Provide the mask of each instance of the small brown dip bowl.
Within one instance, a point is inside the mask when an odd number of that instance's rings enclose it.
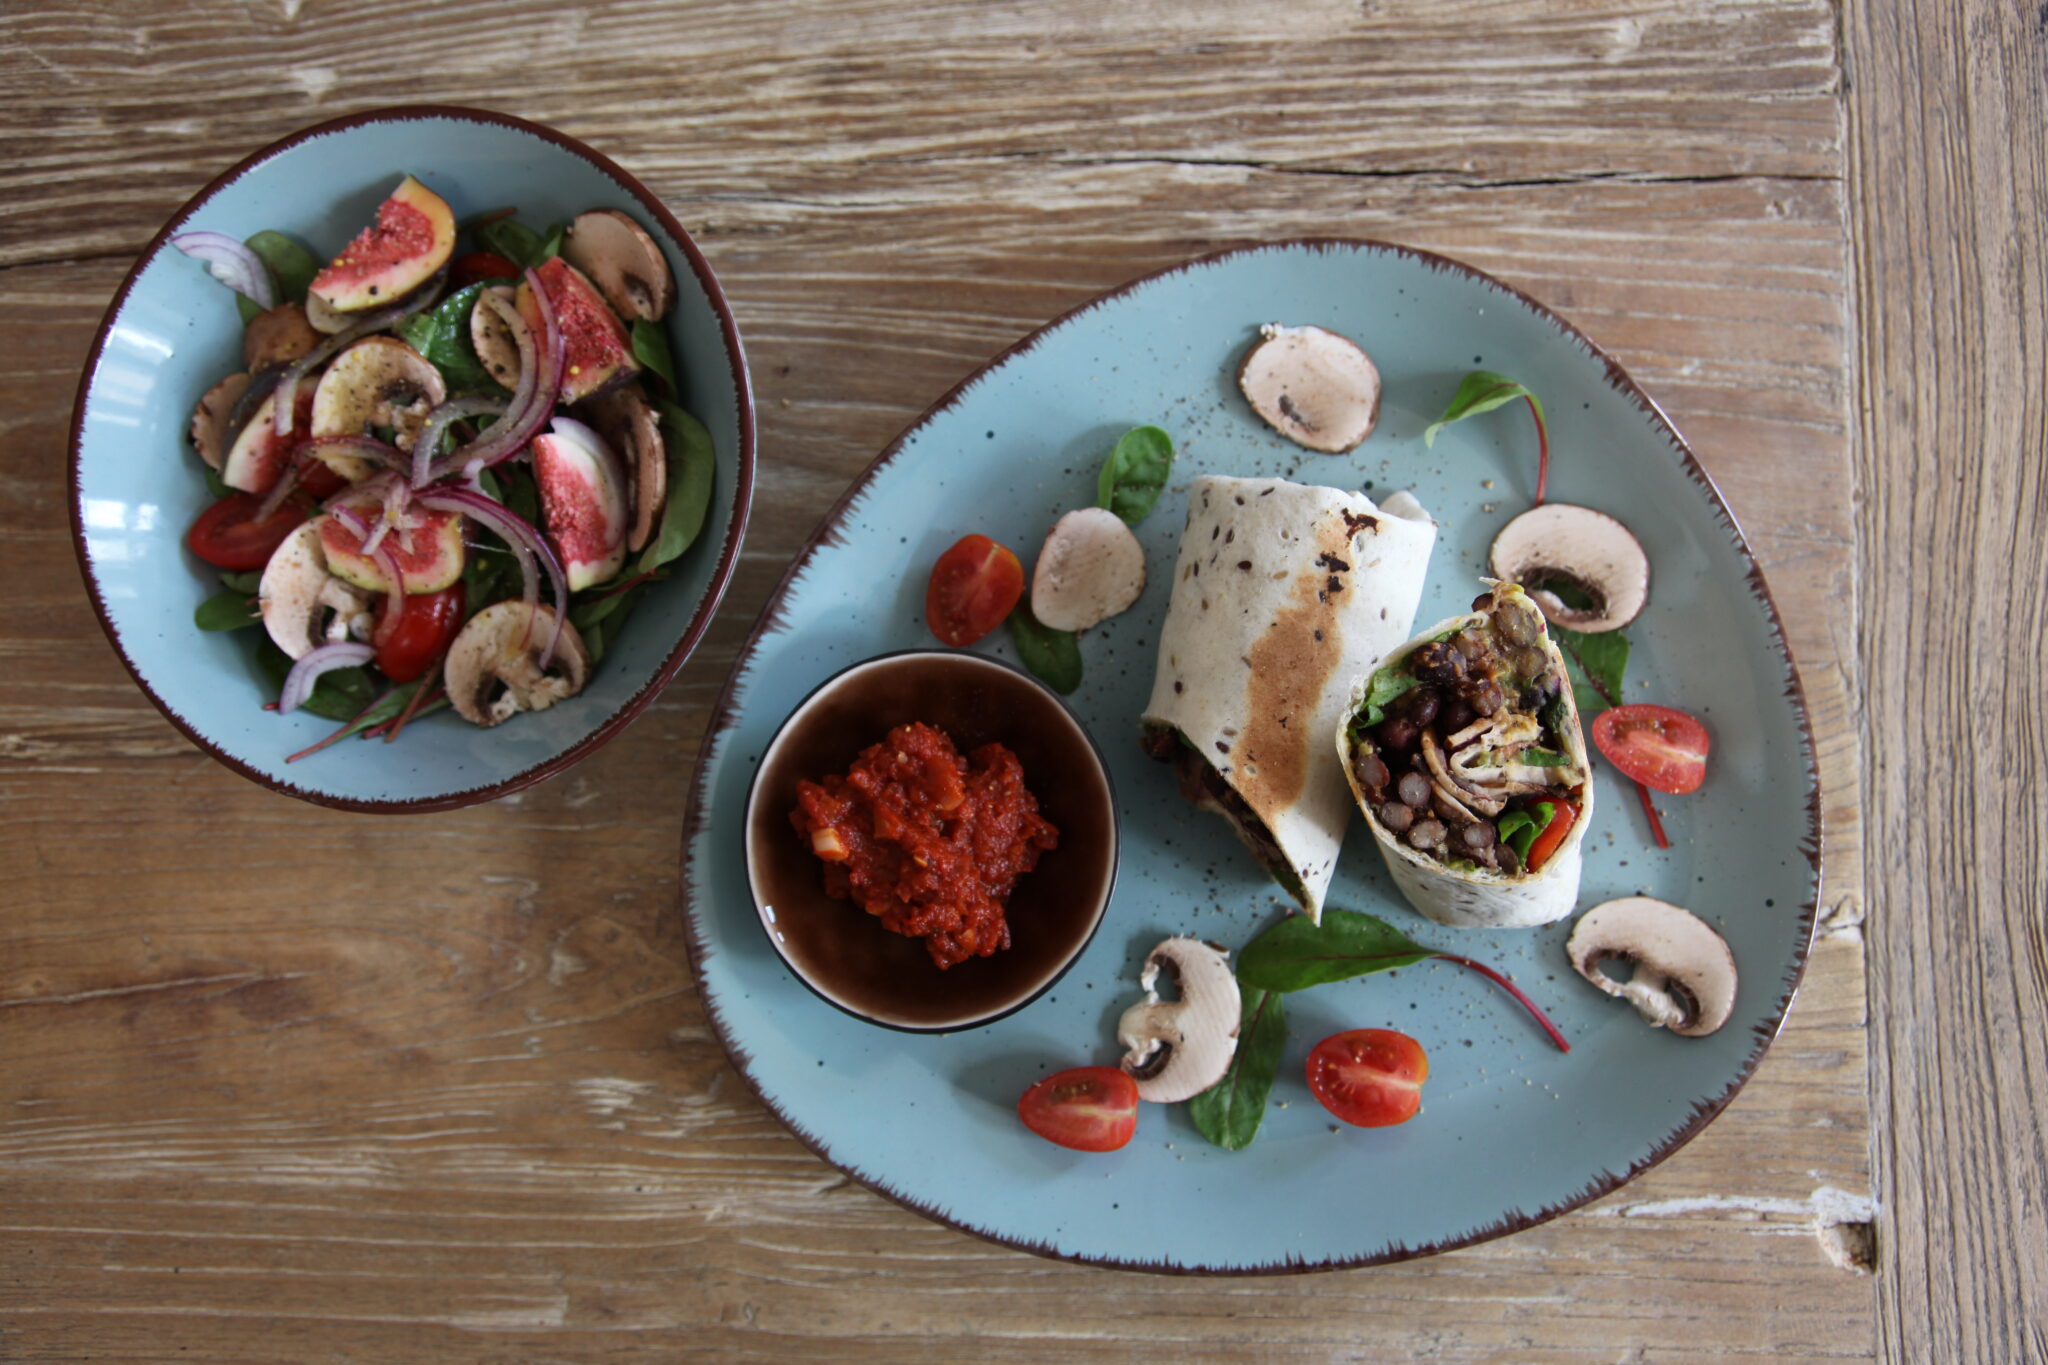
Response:
[[[748,880],[765,933],[794,975],[822,999],[862,1020],[903,1031],[940,1032],[979,1027],[1025,1007],[1055,983],[1093,938],[1110,901],[1119,857],[1116,806],[1108,772],[1090,736],[1052,692],[1020,670],[992,658],[960,651],[930,650],[885,655],[854,664],[821,684],[785,720],[763,755],[750,789],[746,827]],[[1017,755],[1042,815],[1059,830],[1058,844],[1017,881],[1006,907],[1012,946],[941,971],[922,942],[887,930],[857,904],[824,893],[823,864],[791,822],[799,782],[845,773],[860,753],[898,725],[920,721],[945,731],[963,755],[986,743],[1002,743]]]

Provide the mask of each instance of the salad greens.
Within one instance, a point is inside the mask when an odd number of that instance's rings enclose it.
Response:
[[[1062,695],[1071,693],[1079,686],[1084,673],[1077,640],[1073,633],[1051,629],[1040,623],[1031,611],[1028,590],[1006,621],[1021,660],[1030,671]]]
[[[476,355],[471,337],[470,319],[480,294],[494,282],[484,280],[455,291],[435,307],[402,320],[395,329],[399,337],[432,363],[441,373],[451,394],[483,392],[493,394],[503,393]]]
[[[1187,1101],[1189,1113],[1198,1130],[1214,1144],[1228,1150],[1241,1150],[1254,1140],[1263,1120],[1285,1039],[1284,995],[1241,984],[1241,1018],[1238,1045],[1223,1080]]]
[[[1539,460],[1534,503],[1540,505],[1545,497],[1549,459],[1546,419],[1540,400],[1535,393],[1511,378],[1487,371],[1473,371],[1464,378],[1442,417],[1424,429],[1425,448],[1431,448],[1439,432],[1445,427],[1468,417],[1488,412],[1521,398],[1528,403],[1536,427],[1539,443]]]

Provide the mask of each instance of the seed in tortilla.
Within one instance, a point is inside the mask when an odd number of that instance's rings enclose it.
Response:
[[[1048,533],[1033,571],[1031,610],[1042,624],[1054,630],[1075,631],[1086,629],[1129,608],[1141,594],[1146,580],[1143,550],[1129,526],[1116,513],[1102,508],[1084,508],[1064,514]]]

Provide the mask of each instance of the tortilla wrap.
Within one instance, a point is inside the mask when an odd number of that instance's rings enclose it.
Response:
[[[1278,480],[1203,476],[1194,482],[1160,643],[1153,692],[1143,714],[1147,751],[1180,767],[1184,792],[1199,805],[1222,812],[1271,874],[1313,920],[1319,920],[1352,805],[1328,737],[1347,708],[1353,680],[1408,634],[1420,599],[1436,526],[1410,494],[1395,494],[1383,508],[1363,494]]]
[[[1460,928],[1518,928],[1550,923],[1573,912],[1581,880],[1583,840],[1593,815],[1594,787],[1576,703],[1561,651],[1544,627],[1539,642],[1548,662],[1546,675],[1561,684],[1553,704],[1561,708],[1554,725],[1547,726],[1565,763],[1548,771],[1570,789],[1561,794],[1574,803],[1579,815],[1562,842],[1538,871],[1512,873],[1478,866],[1453,867],[1411,847],[1385,825],[1362,786],[1355,763],[1368,739],[1353,724],[1366,709],[1376,678],[1405,672],[1404,665],[1418,648],[1490,619],[1487,612],[1478,610],[1440,622],[1388,655],[1367,677],[1360,678],[1334,735],[1341,769],[1397,886],[1415,910],[1435,921]],[[1496,598],[1529,601],[1515,584],[1491,584]]]

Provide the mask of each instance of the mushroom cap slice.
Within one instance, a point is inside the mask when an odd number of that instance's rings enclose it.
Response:
[[[309,292],[304,306],[307,322],[317,331],[324,334],[337,333],[352,325],[358,318],[338,311],[320,296]]]
[[[1104,508],[1092,507],[1064,513],[1049,531],[1033,568],[1031,612],[1045,627],[1079,632],[1127,609],[1141,596],[1146,580],[1143,550],[1134,533],[1119,515]]]
[[[271,555],[260,578],[258,603],[266,633],[294,661],[321,644],[366,637],[372,623],[373,597],[333,575],[328,569],[317,523],[307,521],[291,533]]]
[[[1223,1078],[1236,1051],[1241,1018],[1239,986],[1222,949],[1189,936],[1163,940],[1148,954],[1139,980],[1147,1000],[1126,1009],[1118,1025],[1118,1038],[1126,1051],[1121,1068],[1135,1080],[1141,1100],[1158,1103],[1179,1102],[1207,1090]],[[1177,984],[1178,1000],[1161,1001],[1155,987],[1162,971]]]
[[[1649,563],[1642,547],[1625,525],[1605,513],[1573,504],[1545,503],[1515,517],[1498,533],[1489,552],[1493,577],[1520,584],[1552,624],[1584,634],[1617,630],[1631,622],[1645,606],[1649,584]],[[1573,587],[1593,600],[1589,608],[1572,608],[1545,585],[1562,583]]]
[[[607,302],[624,319],[658,320],[675,302],[675,285],[664,254],[648,233],[629,216],[616,210],[602,209],[585,212],[574,219],[562,242],[562,255],[595,284]]]
[[[540,711],[580,692],[589,676],[590,654],[572,622],[563,621],[553,660],[545,670],[538,659],[554,626],[555,612],[545,605],[528,606],[521,600],[507,600],[483,609],[467,622],[450,647],[444,668],[445,685],[454,710],[478,726],[492,727],[522,711]]]
[[[587,399],[584,405],[594,427],[623,460],[630,478],[632,520],[626,544],[629,551],[637,552],[645,547],[658,523],[666,501],[668,465],[667,453],[657,416],[636,382],[614,391]]]
[[[1639,896],[1611,900],[1584,913],[1565,945],[1572,968],[1605,993],[1628,1001],[1653,1026],[1669,1027],[1676,1034],[1693,1037],[1714,1033],[1731,1017],[1739,975],[1725,939],[1703,921],[1682,908],[1654,898]],[[1628,981],[1615,980],[1600,969],[1610,958],[1631,962],[1636,968]]]
[[[230,444],[231,420],[238,401],[252,381],[249,373],[235,373],[227,376],[207,391],[196,405],[189,428],[190,439],[197,453],[210,468],[219,470]]]
[[[472,345],[479,359],[493,379],[508,390],[516,390],[522,371],[520,356],[512,325],[526,326],[514,309],[515,288],[509,285],[494,285],[481,291],[471,312],[470,329]],[[493,299],[498,300],[497,305],[486,302]]]
[[[246,326],[243,338],[243,356],[246,368],[253,372],[269,366],[283,366],[299,359],[320,343],[322,336],[309,322],[305,309],[298,304],[287,302],[257,315]]]
[[[437,368],[405,342],[389,336],[371,336],[349,347],[334,359],[320,379],[313,400],[310,430],[311,436],[367,435],[373,426],[393,428],[396,446],[409,451],[430,411],[446,399],[446,384]]]
[[[1254,411],[1283,436],[1306,448],[1325,453],[1341,453],[1356,447],[1368,437],[1376,425],[1381,403],[1381,379],[1376,366],[1364,350],[1348,338],[1320,326],[1286,326],[1274,322],[1261,327],[1261,340],[1248,351],[1238,371],[1238,384]]]

